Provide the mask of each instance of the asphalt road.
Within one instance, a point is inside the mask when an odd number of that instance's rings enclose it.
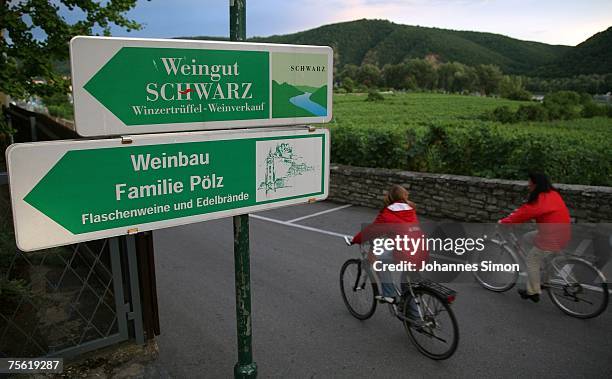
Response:
[[[502,294],[489,292],[469,281],[451,285],[459,294],[453,307],[461,329],[458,351],[449,360],[435,362],[421,355],[411,343],[400,322],[392,318],[385,307],[379,307],[375,316],[366,321],[355,320],[348,312],[341,299],[338,281],[339,269],[346,259],[359,256],[357,250],[345,246],[339,235],[352,234],[375,217],[375,210],[355,206],[338,209],[342,204],[324,202],[257,213],[251,220],[251,263],[254,360],[258,363],[259,377],[355,377],[359,378],[424,377],[608,377],[612,377],[612,313],[610,309],[596,319],[580,320],[563,315],[545,295],[538,304],[521,300],[514,289]],[[161,327],[159,364],[174,378],[227,378],[233,376],[233,367],[237,360],[234,285],[233,239],[231,218],[163,230],[155,232],[155,250]]]

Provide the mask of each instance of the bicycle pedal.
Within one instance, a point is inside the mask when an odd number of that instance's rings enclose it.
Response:
[[[414,320],[412,319],[408,322],[410,322],[412,327],[414,327],[416,331],[422,332],[423,329],[427,326],[427,322],[422,320]]]
[[[378,295],[374,297],[379,303],[394,304],[396,304],[396,302],[394,298],[390,297],[386,297]]]

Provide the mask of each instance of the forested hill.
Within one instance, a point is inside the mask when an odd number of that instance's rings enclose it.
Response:
[[[387,63],[396,64],[408,58],[421,58],[434,55],[440,61],[454,61],[473,66],[479,64],[496,64],[506,73],[529,74],[539,67],[552,64],[573,48],[571,47],[524,41],[497,34],[461,31],[396,24],[385,20],[358,20],[322,26],[314,29],[291,34],[252,38],[248,41],[296,44],[328,45],[333,47],[336,55],[337,65],[341,67],[347,64],[360,65],[364,63],[373,63],[381,67]],[[208,37],[188,37],[193,38],[212,39]]]
[[[603,74],[612,73],[612,26],[606,30],[596,34],[575,47],[571,49],[556,62],[539,70],[540,76],[550,76],[554,77],[565,76],[570,76],[582,74]]]
[[[259,42],[322,45],[328,45],[334,48],[336,66],[340,68],[347,64],[361,65],[365,63],[373,63],[382,68],[386,63],[397,64],[408,58],[418,58],[433,57],[442,62],[458,62],[472,66],[480,64],[493,64],[499,66],[504,73],[546,77],[570,77],[581,74],[612,74],[612,27],[591,37],[575,47],[548,44],[519,40],[497,34],[467,31],[461,31],[396,24],[385,20],[364,20],[366,19],[327,25],[313,29],[292,34],[250,38],[250,42]],[[197,36],[176,38],[210,40],[227,40],[226,37]],[[69,75],[69,63],[59,61],[58,66],[61,73]]]

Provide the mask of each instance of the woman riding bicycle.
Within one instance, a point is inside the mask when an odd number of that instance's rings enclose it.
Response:
[[[498,222],[502,224],[516,224],[534,220],[537,224],[537,230],[525,234],[522,240],[527,254],[526,261],[528,274],[526,289],[519,289],[519,293],[522,298],[538,302],[541,293],[540,280],[540,267],[542,258],[549,253],[558,252],[566,247],[571,237],[570,219],[569,212],[561,196],[551,183],[547,176],[541,173],[530,173],[528,183],[529,193],[526,203],[509,215]]]
[[[393,185],[384,198],[384,207],[379,213],[373,223],[368,226],[354,236],[351,243],[360,244],[379,238],[391,239],[396,237],[421,238],[423,234],[420,228],[415,205],[409,198],[409,192],[403,187],[399,185]],[[410,252],[390,250],[377,257],[370,253],[370,262],[374,263],[375,259],[389,262],[410,262],[416,264],[420,267],[420,261],[427,259],[427,251]],[[387,270],[379,271],[379,277],[381,281],[383,292],[382,296],[377,296],[377,300],[393,304],[398,302],[397,295],[391,275]]]

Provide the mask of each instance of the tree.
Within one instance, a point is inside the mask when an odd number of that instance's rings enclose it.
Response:
[[[431,90],[436,87],[437,79],[437,74],[434,65],[430,62],[424,59],[411,59],[406,62],[406,68],[410,77],[414,78],[419,88],[425,90]]]
[[[345,88],[343,89],[348,93],[354,92],[353,91],[355,86],[354,82],[350,77],[346,77],[342,82],[341,88]]]
[[[397,89],[412,89],[412,84],[409,77],[410,75],[405,64],[396,64],[394,65],[388,64],[383,67],[382,74],[383,81],[385,86]]]
[[[359,67],[355,65],[351,64],[346,64],[340,72],[339,74],[339,78],[338,78],[341,83],[346,79],[349,78],[354,82],[357,78],[357,73],[359,69]]]
[[[449,63],[444,63],[439,66],[437,71],[438,81],[438,88],[439,88],[448,92],[453,92],[453,83],[455,74],[458,70],[458,64],[451,62]]]
[[[55,93],[67,94],[70,81],[55,69],[55,63],[67,60],[69,55],[69,42],[72,37],[78,35],[110,35],[110,29],[113,24],[130,31],[140,29],[142,25],[125,17],[125,13],[135,6],[136,0],[111,0],[99,3],[91,0],[60,0],[52,2],[45,0],[24,0],[20,1],[0,0],[0,28],[4,28],[0,41],[0,91],[14,97],[22,98],[30,95],[51,96]],[[72,24],[68,23],[60,14],[61,8],[82,14],[82,19]]]
[[[499,92],[501,97],[507,98],[513,100],[521,100],[526,101],[531,99],[532,95],[525,88],[525,84],[524,84],[526,80],[522,77],[516,76],[503,76],[503,77],[499,85]]]
[[[460,63],[456,63],[457,69],[453,75],[452,86],[452,92],[470,92],[475,91],[478,83],[478,77],[474,68]]]
[[[605,75],[604,80],[602,91],[604,93],[612,92],[612,73],[610,74]]]
[[[470,92],[476,89],[477,85],[478,79],[475,69],[458,62],[451,62],[447,63],[444,63],[439,66],[437,70],[437,87],[448,92]]]
[[[333,58],[333,77],[338,77],[338,74],[340,70],[341,64],[339,49],[338,50],[337,44],[332,44]]]
[[[381,80],[381,74],[380,69],[376,66],[372,64],[365,64],[360,66],[357,72],[357,81],[362,84],[368,87],[375,87],[379,85]]]
[[[481,64],[475,67],[477,78],[478,76],[478,84],[481,94],[488,95],[498,92],[500,83],[502,79],[503,75],[501,71],[498,66],[492,65],[487,65]]]

